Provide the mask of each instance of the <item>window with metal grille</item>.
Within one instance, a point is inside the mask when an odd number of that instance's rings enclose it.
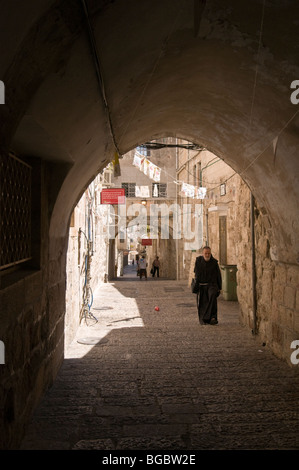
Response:
[[[1,155],[0,162],[0,262],[0,270],[26,261],[31,258],[31,187],[32,167],[19,159],[13,155]]]
[[[167,183],[152,183],[152,197],[157,197],[166,198],[167,196]]]
[[[125,196],[131,198],[135,197],[135,193],[136,183],[122,183],[122,188],[126,189],[125,190]]]
[[[151,153],[150,149],[145,146],[139,146],[138,145],[137,150],[139,154],[147,157],[151,155]]]

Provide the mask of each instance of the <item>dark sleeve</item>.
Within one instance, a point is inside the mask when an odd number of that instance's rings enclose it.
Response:
[[[194,269],[195,277],[197,277],[199,273],[199,267],[200,257],[197,257],[195,263]]]
[[[218,262],[217,265],[217,284],[220,291],[222,288],[222,278],[221,273]]]

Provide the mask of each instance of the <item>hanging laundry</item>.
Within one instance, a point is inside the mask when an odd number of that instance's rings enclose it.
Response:
[[[182,187],[182,191],[186,197],[189,197],[194,198],[195,194],[195,187],[186,183],[183,183]]]
[[[153,177],[154,181],[159,182],[160,180],[161,174],[161,170],[160,168],[156,166],[155,168],[154,175]]]
[[[139,198],[145,198],[150,197],[150,195],[149,186],[136,186],[135,189],[135,196]]]
[[[154,175],[156,166],[153,163],[149,162],[149,177],[152,179],[154,179]]]
[[[139,169],[141,168],[142,158],[135,153],[133,161],[133,165],[139,168]]]
[[[150,162],[145,158],[143,162],[143,173],[146,175],[148,175],[149,170],[149,166]]]
[[[196,194],[197,199],[204,199],[206,196],[207,188],[201,187],[199,188],[197,188],[197,196]]]

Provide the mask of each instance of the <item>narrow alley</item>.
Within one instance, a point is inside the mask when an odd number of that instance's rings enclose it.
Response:
[[[95,293],[91,317],[82,322],[75,339],[68,349],[61,369],[52,387],[45,396],[37,409],[21,446],[23,450],[182,450],[267,450],[271,449],[290,450],[298,449],[298,419],[299,377],[296,370],[280,360],[247,329],[239,324],[238,302],[226,301],[219,297],[219,325],[200,326],[198,322],[194,296],[185,281],[172,281],[154,278],[140,280],[136,276],[134,266],[125,267],[124,276],[111,283],[101,284]]]
[[[299,347],[299,184],[299,135],[298,0],[263,1],[149,0],[2,0],[0,20],[0,319],[0,449],[80,449],[133,450],[298,449]],[[223,288],[219,290],[219,325],[200,326],[190,285],[196,260],[207,244],[223,272]],[[131,264],[146,255],[149,273],[153,262],[162,271],[160,279],[139,280]]]

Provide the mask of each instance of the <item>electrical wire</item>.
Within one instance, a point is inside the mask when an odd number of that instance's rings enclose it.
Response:
[[[201,150],[199,151],[205,150],[205,147],[199,145],[194,143],[186,144],[166,144],[155,142],[147,142],[143,144],[139,147],[145,147],[148,149],[153,150],[157,150],[165,148],[182,148],[190,150],[196,150],[194,151]]]
[[[92,256],[91,251],[91,247],[92,243],[90,239],[90,235],[89,238],[84,231],[80,227],[79,232],[83,234],[86,240],[87,244],[87,252],[84,258],[84,282],[82,296],[82,304],[80,312],[80,324],[83,319],[85,319],[86,324],[89,318],[96,322],[98,321],[96,317],[92,314],[91,309],[93,302],[93,294],[92,290],[90,286],[90,282],[91,278],[90,273],[91,258]],[[88,219],[90,219],[90,211],[88,214]],[[90,220],[88,223],[88,229],[90,226]]]
[[[91,52],[93,58],[97,79],[102,97],[106,113],[112,140],[115,148],[118,154],[121,155],[117,144],[114,132],[112,123],[110,110],[108,104],[104,83],[102,70],[95,38],[93,30],[91,23],[88,7],[85,0],[81,0],[82,7],[85,15],[86,22],[89,39],[90,42]]]

